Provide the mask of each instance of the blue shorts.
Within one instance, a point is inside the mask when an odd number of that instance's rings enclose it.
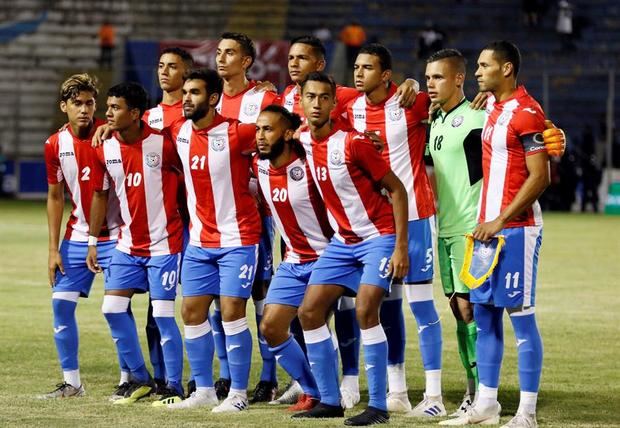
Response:
[[[177,254],[147,257],[134,256],[114,249],[107,273],[106,290],[125,290],[132,289],[137,293],[149,292],[151,300],[173,300],[176,298],[181,258],[181,253]]]
[[[274,231],[274,226],[273,219],[270,215],[262,218],[262,231],[260,239],[255,279],[262,281],[267,281],[271,279],[273,275],[273,253]]]
[[[538,258],[542,239],[542,226],[528,226],[504,229],[499,233],[505,236],[505,244],[499,256],[498,263],[489,279],[479,287],[470,291],[470,301],[474,303],[487,304],[492,304],[497,307],[515,308],[520,307],[528,308],[535,305],[535,294]]]
[[[389,291],[391,278],[388,274],[389,260],[394,250],[395,242],[395,235],[384,235],[355,244],[348,245],[333,237],[323,253],[315,264],[308,285],[340,285],[346,288],[345,295],[356,296],[360,283],[377,286]]]
[[[63,276],[57,269],[56,276],[56,282],[52,292],[79,292],[81,297],[88,297],[91,289],[95,274],[89,270],[86,264],[86,259],[88,251],[88,243],[67,240],[63,240],[59,250],[62,260],[65,273]],[[116,246],[117,240],[115,240],[98,243],[97,248],[98,262],[104,271],[108,268],[112,252]]]
[[[408,283],[413,283],[428,282],[432,281],[434,273],[434,262],[431,222],[435,220],[433,217],[410,221],[408,223],[408,240],[409,270],[403,282]]]
[[[253,245],[237,247],[213,248],[202,248],[190,244],[186,248],[182,270],[183,284],[183,296],[187,297],[211,295],[217,296],[240,297],[246,299],[250,297],[255,275],[258,245]]]
[[[281,262],[272,280],[266,296],[266,304],[278,304],[292,306],[298,308],[301,304],[303,300],[308,283],[316,262],[298,263],[293,263]]]

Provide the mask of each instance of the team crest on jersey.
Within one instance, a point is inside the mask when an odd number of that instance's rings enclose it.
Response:
[[[225,142],[225,138],[220,136],[221,137],[215,137],[211,139],[211,148],[215,151],[219,151],[217,152],[224,150],[226,141]]]
[[[499,116],[497,121],[499,125],[503,126],[507,124],[509,121],[511,116],[511,112],[504,112]]]
[[[258,112],[259,108],[260,107],[256,104],[252,103],[245,105],[244,110],[245,115],[249,116],[253,116]]]
[[[293,168],[292,168],[289,173],[290,177],[295,181],[299,181],[304,178],[305,173],[304,172],[303,168],[297,166]]]
[[[335,150],[330,153],[329,157],[329,161],[331,165],[337,166],[341,165],[343,162],[343,157],[344,159],[343,153],[339,150]]]
[[[391,121],[397,121],[401,119],[403,112],[403,110],[399,107],[395,107],[391,109],[390,109],[388,113],[388,115]]]
[[[463,123],[464,119],[463,115],[459,115],[455,117],[454,117],[451,123],[451,126],[456,128],[457,127],[458,127]]]
[[[146,162],[147,166],[151,168],[155,168],[159,166],[161,161],[161,157],[158,153],[152,152],[151,152],[146,155]]]

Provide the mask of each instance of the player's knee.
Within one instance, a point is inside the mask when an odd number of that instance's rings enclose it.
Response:
[[[103,301],[102,307],[101,309],[103,314],[108,314],[123,313],[128,311],[129,305],[131,299],[128,297],[112,295],[105,295]]]
[[[263,318],[260,324],[259,328],[262,335],[269,344],[272,345],[276,339],[278,335],[282,329],[278,327],[277,323],[274,319],[270,318]]]
[[[246,308],[247,300],[240,298],[227,298],[221,301],[221,309],[222,321],[229,322],[237,320],[246,316]]]
[[[314,329],[325,323],[325,320],[321,318],[318,310],[314,306],[303,303],[298,312],[298,317],[303,329],[306,330]]]
[[[359,299],[356,303],[356,317],[361,329],[376,325],[379,321],[379,311],[377,307],[369,302],[360,302]]]
[[[182,306],[181,313],[184,325],[198,325],[203,323],[207,317],[207,313],[201,313],[196,305],[191,304],[184,301]]]
[[[175,302],[172,300],[152,300],[153,310],[153,317],[156,318],[166,317],[167,318],[174,318],[175,314]]]

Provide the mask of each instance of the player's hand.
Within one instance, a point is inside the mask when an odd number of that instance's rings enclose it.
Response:
[[[409,267],[409,258],[407,245],[399,246],[397,244],[390,259],[388,269],[388,275],[395,279],[401,279],[405,277],[408,271]]]
[[[62,275],[66,275],[64,269],[61,256],[58,250],[50,250],[48,260],[48,275],[49,283],[52,288],[56,285],[56,273],[57,269]]]
[[[92,147],[98,147],[102,145],[104,141],[112,136],[112,131],[107,124],[101,126],[96,129],[91,142]]]
[[[483,242],[487,242],[503,229],[505,224],[499,217],[494,220],[490,222],[487,222],[477,225],[472,234],[475,239]]]
[[[409,78],[404,81],[397,89],[395,94],[399,100],[399,106],[405,108],[411,107],[414,103],[417,95],[419,91],[419,83],[414,79]]]
[[[377,133],[376,131],[365,131],[364,134],[367,137],[371,140],[374,146],[378,152],[382,152],[384,147],[384,142],[381,138]]]
[[[556,127],[551,120],[545,120],[545,124],[546,128],[542,133],[545,146],[547,153],[551,156],[555,156],[560,157],[564,154],[566,147],[566,137],[564,131],[561,129]]]
[[[440,108],[440,104],[438,103],[432,103],[429,105],[428,116],[429,123],[431,122],[433,117],[434,117],[435,112]]]
[[[255,91],[260,92],[273,92],[277,93],[277,89],[273,83],[269,81],[256,81]]]
[[[486,108],[486,106],[487,100],[489,96],[487,92],[479,92],[470,104],[470,108],[471,108],[475,110],[482,110]]]
[[[94,273],[101,273],[102,271],[97,259],[97,247],[93,245],[89,246],[88,247],[88,251],[86,260],[87,266],[90,271]]]

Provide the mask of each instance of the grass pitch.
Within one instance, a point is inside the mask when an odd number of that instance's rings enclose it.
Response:
[[[53,342],[50,290],[47,284],[47,230],[44,204],[39,202],[20,202],[0,200],[0,398],[0,426],[199,426],[219,427],[282,426],[342,426],[342,420],[293,422],[284,408],[262,405],[237,415],[217,416],[205,410],[174,412],[153,408],[145,401],[126,407],[112,406],[107,400],[118,379],[117,361],[107,325],[100,312],[103,290],[101,278],[97,278],[89,299],[81,299],[78,306],[81,375],[88,395],[81,399],[56,401],[38,401],[36,395],[50,390],[62,379]],[[539,397],[538,422],[544,426],[620,426],[620,300],[617,293],[620,283],[620,218],[590,215],[548,214],[545,218],[544,238],[539,266],[537,301],[537,316],[545,347],[542,387]],[[455,324],[436,282],[436,304],[442,318],[444,347],[443,368],[444,401],[450,413],[459,404],[464,388],[464,376],[458,356],[455,338]],[[503,424],[517,410],[519,393],[514,339],[509,320],[505,319],[506,345],[499,397],[503,410]],[[410,399],[414,405],[423,395],[423,376],[413,318],[407,306],[405,310],[408,325],[407,372]],[[144,323],[147,303],[144,296],[135,296],[133,306],[144,346]],[[408,419],[393,413],[390,426],[434,426],[435,422]],[[259,364],[258,353],[255,348],[250,388],[258,381]],[[280,370],[279,375],[281,386],[287,383],[287,376]],[[362,404],[346,414],[351,415],[360,411],[366,397],[362,396]],[[365,395],[365,378],[360,382]]]

